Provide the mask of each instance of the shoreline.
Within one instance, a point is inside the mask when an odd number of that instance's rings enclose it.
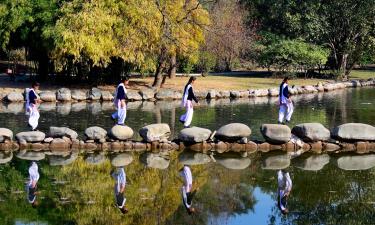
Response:
[[[92,88],[89,90],[61,88],[38,92],[43,102],[107,102],[113,100],[113,93],[107,90],[103,90],[96,88]],[[198,99],[236,99],[243,98],[266,97],[277,97],[279,93],[278,88],[274,88],[239,90],[218,90],[212,89],[204,91],[196,91],[195,93]],[[309,94],[313,93],[328,92],[335,90],[347,88],[358,88],[362,87],[375,86],[375,78],[370,78],[366,80],[352,80],[344,82],[335,82],[319,83],[315,85],[293,86],[289,88],[289,94],[294,95]],[[150,88],[146,88],[139,91],[129,90],[127,96],[127,101],[151,101],[174,100],[180,100],[182,97],[182,93],[171,89],[162,89],[157,92]],[[10,92],[4,93],[4,89],[0,90],[0,101],[13,103],[25,101],[24,93],[26,89],[14,89]]]

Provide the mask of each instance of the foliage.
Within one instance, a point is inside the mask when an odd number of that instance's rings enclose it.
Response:
[[[259,55],[258,60],[261,66],[268,68],[274,67],[281,71],[307,72],[309,70],[314,70],[320,67],[326,63],[329,54],[328,50],[316,45],[310,44],[305,42],[301,40],[294,40],[282,39],[273,42],[265,46],[260,46],[261,50]]]
[[[211,71],[215,66],[217,62],[216,56],[208,51],[200,51],[199,53],[199,57],[198,61],[196,65],[196,69],[198,72],[207,73]]]

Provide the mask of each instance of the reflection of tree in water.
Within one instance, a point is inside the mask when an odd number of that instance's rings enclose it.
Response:
[[[269,224],[275,224],[276,218],[281,218],[281,224],[373,224],[375,217],[375,211],[374,204],[375,194],[373,190],[374,184],[373,179],[368,179],[374,175],[375,170],[357,171],[348,171],[340,170],[329,163],[323,170],[316,172],[310,172],[297,169],[292,169],[293,189],[288,202],[290,213],[284,217],[276,207],[276,195],[272,196],[275,200],[275,205],[272,210],[272,214],[269,217]]]

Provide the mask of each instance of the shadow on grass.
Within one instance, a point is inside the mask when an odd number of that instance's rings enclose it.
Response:
[[[230,72],[213,72],[208,74],[211,76],[220,76],[237,77],[242,77],[261,78],[272,78],[272,73],[267,71],[232,71]]]

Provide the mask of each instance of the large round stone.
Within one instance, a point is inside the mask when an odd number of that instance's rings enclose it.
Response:
[[[88,98],[86,93],[84,91],[78,90],[73,90],[71,93],[71,98],[74,100],[79,101],[83,101],[87,99]]]
[[[16,157],[20,159],[32,161],[39,161],[44,159],[45,158],[45,154],[42,152],[25,151],[20,151],[22,152],[17,153]]]
[[[54,152],[65,152],[70,150],[70,143],[61,138],[56,138],[54,139],[53,139],[49,146],[50,150]]]
[[[102,91],[102,95],[101,97],[103,101],[112,101],[114,98],[112,94],[108,91]]]
[[[169,125],[165,123],[160,123],[162,124],[154,124],[148,125],[140,129],[139,133],[142,138],[147,142],[159,141],[161,140],[168,139],[171,133],[171,131]]]
[[[147,88],[149,89],[144,89],[140,91],[140,93],[142,97],[143,100],[151,100],[155,98],[155,91],[152,89]]]
[[[330,139],[330,131],[321,124],[319,123],[302,123],[304,124],[299,124],[295,126],[292,130],[292,133],[302,139],[303,141],[308,142],[322,141],[326,141]]]
[[[329,155],[327,154],[324,154],[320,155],[312,155],[306,158],[304,157],[297,157],[294,161],[293,159],[293,164],[298,168],[302,169],[303,170],[314,171],[318,171],[322,169],[323,169],[324,166],[329,163],[330,159]]]
[[[276,154],[278,155],[273,155],[265,156],[265,157],[262,162],[262,169],[273,170],[277,170],[284,169],[290,166],[290,157],[286,154]]]
[[[78,133],[75,131],[67,127],[50,127],[49,130],[49,136],[55,138],[61,138],[65,136],[66,137],[73,139],[77,139],[78,137]]]
[[[111,128],[110,133],[111,136],[116,139],[121,140],[127,140],[132,138],[134,133],[132,129],[130,127],[126,126],[119,125],[115,125],[115,126]]]
[[[289,127],[285,125],[277,124],[263,124],[260,129],[261,132],[266,141],[267,141],[273,144],[281,144],[286,143],[290,140],[291,136],[291,131]]]
[[[107,131],[106,130],[102,128],[97,126],[92,126],[94,127],[90,127],[85,130],[85,136],[90,140],[94,140],[105,139],[107,135]]]
[[[233,123],[222,126],[218,131],[217,129],[216,136],[217,138],[221,140],[238,140],[244,137],[247,137],[251,135],[251,130],[247,125],[240,123]]]
[[[10,102],[20,102],[24,101],[24,96],[20,93],[14,92],[9,93],[6,97],[6,100]]]
[[[131,154],[127,153],[120,153],[111,159],[111,164],[116,167],[120,167],[129,165],[133,160],[133,156]]]
[[[169,100],[176,99],[176,95],[174,90],[168,89],[160,89],[162,90],[158,90],[160,91],[155,94],[156,99],[163,100]]]
[[[56,100],[56,93],[51,91],[44,91],[39,94],[41,100],[45,102],[55,102]]]
[[[76,153],[72,153],[67,156],[57,155],[52,155],[48,156],[49,164],[52,166],[63,166],[68,165],[72,163],[78,158],[78,154]]]
[[[89,92],[89,99],[92,100],[100,100],[102,96],[101,90],[97,88],[92,88]]]
[[[337,164],[340,169],[347,170],[366,170],[375,167],[375,155],[373,154],[368,154],[370,155],[365,155],[347,156],[343,156],[337,159]]]
[[[142,97],[140,93],[136,91],[129,91],[126,95],[127,99],[131,101],[141,101],[142,99]]]
[[[141,162],[145,164],[147,167],[159,169],[167,169],[169,166],[170,160],[164,156],[161,155],[156,153],[146,153],[141,155]]]
[[[71,101],[71,93],[70,89],[66,88],[61,88],[57,90],[56,95],[57,100],[62,101]]]
[[[42,142],[45,138],[45,134],[43,132],[37,131],[30,131],[26,132],[21,132],[17,134],[16,133],[16,138],[20,143],[31,142]]]
[[[194,143],[202,142],[208,140],[212,132],[208,129],[197,127],[193,127],[189,128],[182,129],[179,135],[179,139],[184,142],[196,142]]]
[[[105,162],[106,158],[104,155],[100,154],[89,154],[88,156],[87,154],[86,160],[85,158],[86,163],[90,164],[97,165],[101,164]]]
[[[250,158],[245,157],[245,158],[237,156],[235,157],[233,156],[221,155],[220,154],[216,156],[215,157],[216,162],[228,169],[239,170],[245,169],[250,166],[251,162]]]
[[[0,143],[5,141],[6,140],[12,140],[13,138],[13,132],[10,130],[6,128],[0,128]]]
[[[11,152],[5,153],[7,152],[0,152],[0,164],[5,164],[11,161],[13,157],[13,153]]]
[[[190,152],[184,152],[180,154],[178,158],[180,163],[186,165],[197,165],[206,164],[210,162],[211,162],[211,157],[206,154]]]
[[[375,139],[375,127],[367,124],[359,123],[348,123],[335,127],[332,131],[332,135],[335,139],[349,141],[366,140],[370,141],[374,141]]]

